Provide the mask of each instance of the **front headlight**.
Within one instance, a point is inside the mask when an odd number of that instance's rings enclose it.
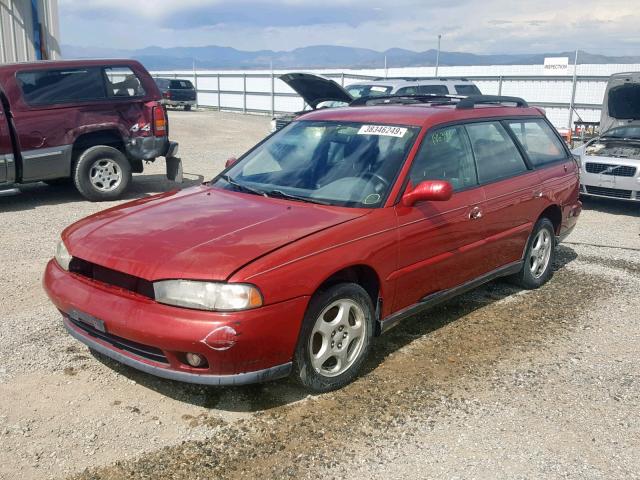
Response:
[[[55,259],[59,266],[65,270],[69,271],[69,265],[72,259],[72,257],[69,253],[63,241],[61,239],[57,245],[55,255]]]
[[[246,284],[233,284],[187,280],[163,280],[154,283],[155,300],[161,303],[177,306],[204,310],[221,311],[233,311],[250,309],[260,307],[263,302],[261,293],[256,287]]]

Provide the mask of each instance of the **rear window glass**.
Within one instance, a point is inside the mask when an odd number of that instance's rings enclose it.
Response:
[[[481,93],[477,86],[472,84],[458,84],[460,85],[455,85],[455,89],[457,94],[464,95],[477,95],[481,94]]]
[[[136,97],[143,96],[145,92],[139,79],[131,69],[127,67],[108,67],[104,69],[105,74],[108,97]]]
[[[537,166],[563,159],[567,157],[566,153],[561,141],[557,137],[550,126],[543,120],[527,120],[523,121],[509,121],[508,126],[518,139],[522,145],[532,163]]]
[[[170,83],[170,89],[192,89],[194,88],[191,82],[186,80],[171,80]]]
[[[17,81],[23,93],[26,103],[32,105],[41,105],[65,103],[103,99],[107,98],[102,77],[101,68],[90,68],[63,69],[49,70],[23,71],[16,74]]]

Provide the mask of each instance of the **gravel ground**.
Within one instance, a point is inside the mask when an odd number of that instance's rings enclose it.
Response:
[[[310,397],[287,380],[240,388],[204,388],[156,379],[93,355],[63,332],[59,316],[39,286],[42,271],[64,226],[82,217],[111,205],[85,203],[72,189],[30,185],[20,195],[0,197],[0,210],[6,225],[0,259],[5,273],[0,280],[2,315],[0,325],[0,478],[42,479],[71,477],[84,479],[159,478],[382,478],[640,478],[640,365],[639,361],[640,205],[588,200],[577,228],[559,250],[554,278],[538,291],[521,291],[502,281],[493,282],[402,324],[377,341],[362,378],[338,392]],[[209,112],[171,112],[171,136],[180,143],[187,185],[213,177],[228,156],[240,154],[268,132],[268,118]],[[164,179],[162,163],[137,176],[129,199],[174,187]]]

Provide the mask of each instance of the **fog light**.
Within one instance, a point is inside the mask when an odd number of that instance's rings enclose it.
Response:
[[[205,357],[199,354],[188,352],[190,353],[186,353],[185,357],[188,364],[193,367],[202,367],[206,365],[207,361]]]

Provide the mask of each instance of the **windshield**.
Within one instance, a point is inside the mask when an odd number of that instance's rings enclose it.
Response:
[[[387,95],[391,93],[393,88],[392,86],[378,85],[353,85],[346,88],[347,92],[355,99],[362,97],[366,97],[379,96]]]
[[[420,128],[415,127],[337,122],[299,121],[290,124],[257,146],[226,172],[215,179],[213,184],[226,189],[309,202],[351,207],[374,208],[382,206],[415,139]]]
[[[624,127],[619,127],[613,128],[609,130],[602,135],[603,138],[631,138],[640,140],[640,126],[626,126]]]

